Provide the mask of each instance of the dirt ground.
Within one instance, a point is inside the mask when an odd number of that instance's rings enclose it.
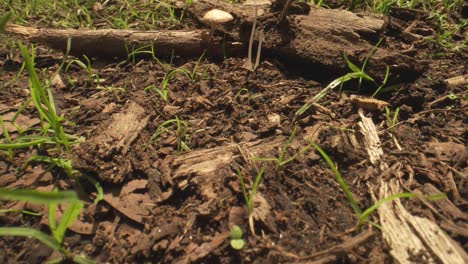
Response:
[[[304,149],[311,140],[321,147],[333,160],[362,210],[376,203],[372,196],[384,181],[398,180],[402,191],[428,195],[440,192],[447,193],[447,198],[433,202],[416,199],[400,199],[410,213],[433,221],[466,251],[468,247],[467,183],[468,97],[466,84],[453,84],[446,82],[451,78],[466,75],[466,53],[441,50],[431,42],[407,39],[402,32],[410,25],[416,33],[428,36],[434,33],[432,20],[425,14],[411,9],[389,14],[397,23],[387,25],[380,47],[412,57],[425,68],[410,81],[390,80],[396,88],[376,95],[377,99],[387,102],[392,114],[399,107],[399,116],[394,127],[390,129],[384,109],[364,112],[375,123],[383,151],[383,159],[390,169],[382,171],[369,162],[365,147],[353,140],[359,137],[360,116],[351,95],[356,91],[357,81],[348,82],[341,93],[336,88],[299,117],[295,112],[342,73],[328,72],[327,77],[283,63],[267,51],[255,73],[245,69],[245,56],[221,59],[180,57],[162,58],[158,61],[147,58],[121,63],[122,60],[92,60],[92,77],[75,64],[60,75],[63,83],[51,83],[57,109],[70,123],[65,126],[66,132],[82,138],[83,142],[73,147],[69,156],[75,169],[100,181],[104,189],[104,200],[94,205],[95,190],[84,182],[81,190],[58,167],[48,171],[47,164],[33,163],[23,170],[18,170],[32,154],[58,155],[42,149],[14,150],[14,160],[0,155],[0,187],[52,190],[53,186],[77,190],[86,203],[83,213],[67,232],[65,243],[72,253],[83,253],[96,262],[127,263],[159,262],[166,263],[393,263],[390,246],[384,239],[380,230],[367,223],[359,230],[355,229],[357,218],[327,163],[312,148]],[[29,97],[27,74],[23,73],[15,80],[22,63],[21,53],[14,45],[0,45],[0,117],[7,121]],[[0,263],[40,263],[59,255],[34,239],[3,236],[0,240]],[[1,208],[25,209],[43,213],[44,217],[13,213],[0,215],[0,226],[29,226],[48,232],[45,209],[38,205],[3,201]],[[35,67],[44,80],[57,70],[63,58],[63,53],[39,45],[35,47]],[[255,235],[250,231],[247,208],[237,173],[244,175],[247,189],[251,189],[255,176],[262,167],[264,172],[255,196],[254,209]],[[168,68],[174,69],[180,67],[195,73],[191,76],[178,72],[168,82],[167,102],[152,87],[161,87]],[[246,244],[241,251],[230,247],[229,231],[235,223],[242,228]],[[257,158],[277,157],[294,130],[295,134],[286,152],[286,158],[296,156],[292,161],[278,167],[271,161],[262,161]],[[17,121],[24,129],[39,124],[35,108],[30,104]],[[370,96],[373,86],[365,83],[359,95]],[[373,212],[368,220],[382,224],[378,212]],[[414,260],[421,264],[425,257],[414,253]],[[164,130],[159,125],[171,120]]]

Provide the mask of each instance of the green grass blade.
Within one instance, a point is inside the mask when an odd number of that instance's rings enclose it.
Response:
[[[264,171],[264,167],[262,167],[259,172],[258,172],[254,181],[254,183],[252,187],[251,193],[250,200],[253,200],[253,197],[256,191],[260,181],[263,175]]]
[[[56,232],[57,226],[57,224],[55,218],[56,213],[57,205],[56,203],[49,203],[48,208],[48,221],[49,227],[54,238],[54,239],[60,243],[62,242],[57,238]],[[53,191],[57,192],[57,188]]]
[[[18,189],[12,190],[10,189],[0,188],[0,200],[13,200],[26,201],[36,203],[50,204],[51,203],[74,202],[78,201],[76,193],[72,191],[48,192],[42,192],[34,190]]]
[[[372,212],[373,212],[380,206],[385,203],[396,199],[403,198],[410,198],[415,196],[414,194],[410,193],[398,193],[384,198],[378,201],[374,204],[368,208],[361,214],[360,215],[356,225],[358,229],[362,224]]]
[[[58,242],[54,240],[54,238],[38,230],[30,228],[14,227],[0,227],[0,236],[14,236],[31,237],[35,238],[39,240],[51,248],[55,250],[61,250],[61,246]]]
[[[33,58],[29,52],[28,48],[18,41],[18,45],[24,59],[25,67],[29,74],[31,97],[33,101],[35,106],[42,118],[46,119],[47,122],[52,123],[47,114],[42,107],[41,98],[45,97],[45,94],[42,88],[42,84],[40,82],[36,72],[34,68],[34,63]]]
[[[245,184],[242,173],[238,167],[237,172],[237,173],[240,183],[244,198],[244,199],[246,203],[248,208],[249,214],[250,215],[252,211],[252,204],[246,189]]]
[[[6,24],[11,16],[11,12],[8,12],[1,17],[0,18],[0,30],[3,30]]]
[[[77,202],[70,203],[64,213],[54,233],[54,236],[56,240],[60,243],[62,242],[63,238],[68,227],[76,220],[80,213],[83,207],[83,203],[79,201],[75,201]]]
[[[360,73],[361,71],[362,70],[358,67],[348,59],[348,58],[345,54],[343,55],[346,63],[349,69],[356,73]]]
[[[328,93],[339,85],[352,79],[358,78],[363,74],[359,73],[353,72],[352,73],[348,73],[343,76],[336,79],[331,82],[323,89],[299,109],[296,111],[295,115],[299,116],[303,114],[315,103],[327,95]]]
[[[287,151],[287,150],[291,143],[293,139],[294,138],[297,131],[297,127],[294,127],[293,131],[292,132],[287,141],[281,150],[281,152],[279,158],[279,164],[281,164],[282,163]]]
[[[424,198],[426,198],[430,201],[435,201],[446,198],[447,197],[446,193],[437,193],[439,194],[430,195],[426,197]]]
[[[29,49],[20,42],[17,43],[24,59],[25,66],[29,74],[29,79],[30,91],[31,97],[36,109],[39,113],[41,120],[45,120],[51,126],[53,130],[55,135],[54,140],[55,138],[57,144],[64,146],[67,151],[71,150],[70,149],[70,144],[65,133],[61,124],[61,119],[57,116],[53,102],[52,94],[50,93],[46,94],[45,88],[42,85],[36,72],[34,68],[34,54],[30,54]]]
[[[422,199],[427,199],[430,201],[434,201],[442,199],[446,197],[446,193],[440,193],[432,195],[426,196],[405,192],[407,193],[397,193],[381,199],[374,204],[368,208],[360,215],[358,220],[356,224],[356,228],[359,229],[361,225],[365,222],[369,215],[373,212],[384,203],[392,201],[396,199],[403,198],[409,198],[418,197]]]
[[[95,262],[85,257],[79,255],[75,255],[73,258],[73,262],[79,264],[94,264]]]
[[[0,214],[11,213],[15,212],[19,212],[23,214],[34,216],[42,216],[40,215],[42,214],[31,211],[27,210],[13,209],[0,209]]]
[[[361,210],[357,204],[353,196],[348,187],[344,181],[341,175],[332,161],[329,157],[319,146],[312,142],[311,141],[312,146],[316,149],[325,160],[334,173],[335,177],[346,196],[351,206],[355,212],[356,214],[361,215]]]
[[[69,177],[73,177],[74,173],[78,171],[73,169],[71,160],[62,158],[54,158],[46,156],[34,155],[27,160],[23,166],[23,168],[26,168],[30,163],[34,161],[38,162],[42,162],[50,164],[51,168],[55,167],[56,166],[62,168],[67,175]]]
[[[27,142],[11,142],[13,143],[0,144],[0,150],[7,150],[16,149],[27,148],[32,146],[36,146],[45,143],[47,143],[48,140],[44,139],[37,139],[39,140],[34,140]]]
[[[387,65],[386,69],[386,73],[383,81],[382,82],[382,83],[376,90],[373,94],[372,97],[373,98],[379,93],[386,84],[387,83],[390,71],[390,69]]]
[[[273,161],[278,162],[278,158],[270,157],[255,157],[251,158],[252,160],[261,161]]]
[[[9,134],[8,130],[5,125],[2,118],[0,116],[0,126],[3,132],[5,139],[8,143],[9,145],[12,142],[10,137]],[[11,161],[13,158],[13,153],[11,148],[2,149],[2,145],[4,144],[0,144],[0,150],[6,150],[8,157]],[[5,147],[4,145],[3,147]]]
[[[94,198],[94,203],[96,204],[103,199],[103,189],[100,183],[95,179],[87,175],[83,175],[80,177],[82,177],[92,184],[96,190],[97,191],[97,195],[95,199]]]

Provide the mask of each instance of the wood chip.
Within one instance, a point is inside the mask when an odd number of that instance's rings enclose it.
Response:
[[[380,220],[382,227],[383,236],[391,248],[390,253],[399,263],[434,263],[457,264],[464,264],[468,262],[468,257],[465,251],[438,226],[428,219],[412,215],[404,208],[399,199],[382,204],[378,209]],[[400,192],[398,184],[394,179],[388,183],[382,182],[380,189],[379,196],[376,200],[381,199]]]
[[[134,141],[146,126],[150,117],[146,113],[144,108],[134,102],[129,101],[120,112],[113,115],[110,124],[104,121],[101,126],[102,133],[88,139],[77,148],[74,149],[73,162],[75,168],[85,171],[98,174],[99,178],[104,181],[116,183],[123,181],[126,176],[132,172],[133,167],[127,153],[132,147]]]
[[[446,79],[445,82],[447,85],[452,87],[457,86],[463,86],[467,84],[468,84],[468,74],[466,74],[464,75],[458,76]]]
[[[384,101],[372,98],[359,96],[353,95],[351,95],[350,98],[351,102],[358,108],[360,108],[364,109],[368,111],[380,111],[384,109],[385,107],[389,105],[390,104]]]

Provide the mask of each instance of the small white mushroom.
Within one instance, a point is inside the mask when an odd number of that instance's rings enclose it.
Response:
[[[233,20],[233,16],[229,13],[218,9],[213,9],[206,13],[202,19],[202,21],[210,25],[210,41],[211,39],[216,28],[217,28],[221,25],[229,22]]]

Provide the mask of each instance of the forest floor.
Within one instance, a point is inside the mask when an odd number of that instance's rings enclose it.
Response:
[[[311,143],[321,147],[336,166],[361,211],[372,206],[383,182],[398,181],[400,192],[420,194],[419,198],[399,199],[410,214],[428,219],[436,224],[465,252],[468,248],[468,184],[467,180],[468,98],[466,79],[466,28],[461,27],[444,38],[439,19],[423,9],[390,9],[388,16],[400,26],[390,23],[381,36],[379,47],[405,53],[424,66],[424,70],[410,81],[389,80],[375,98],[382,101],[377,109],[358,110],[362,105],[354,99],[355,94],[369,99],[378,85],[364,80],[360,90],[358,80],[352,80],[330,92],[301,114],[296,113],[306,102],[343,74],[330,72],[324,77],[284,64],[267,51],[256,71],[245,69],[246,57],[212,58],[208,57],[130,58],[123,61],[68,56],[57,77],[52,78],[64,59],[63,53],[38,44],[34,46],[35,69],[44,87],[50,87],[57,113],[72,145],[70,151],[59,151],[55,144],[46,144],[0,152],[0,187],[51,191],[55,188],[76,191],[84,204],[82,212],[66,233],[63,244],[70,255],[81,254],[96,262],[127,263],[159,262],[164,263],[282,263],[295,261],[317,263],[392,263],[391,248],[376,225],[383,225],[381,211],[373,211],[361,228],[355,228],[359,216],[330,167]],[[5,125],[0,131],[0,145],[27,135],[51,134],[40,130],[43,123],[34,104],[29,101],[31,94],[28,71],[22,69],[23,59],[14,36],[2,35],[0,46],[0,117]],[[74,27],[151,29],[143,15],[149,7],[141,1],[132,11],[118,1],[111,1],[104,7],[97,5],[69,10],[79,18],[72,24],[64,16],[48,21],[43,9],[21,21],[22,10],[17,9],[12,22],[34,27],[70,28]],[[60,257],[60,253],[32,238],[5,236],[0,238],[0,263],[38,263]],[[47,207],[23,201],[1,201],[0,208],[9,212],[0,214],[0,227],[30,227],[49,233]],[[361,140],[363,136],[359,125],[363,116],[370,118],[376,126],[387,170],[371,163]],[[169,29],[187,29],[204,28],[187,14],[181,18],[179,9],[151,2],[153,9],[173,15],[173,19],[154,19],[153,27]],[[241,228],[245,244],[241,250],[232,248],[230,231],[235,224]],[[467,23],[460,5],[444,17],[448,23]],[[252,190],[257,176],[259,180],[250,214],[242,189]],[[83,175],[96,179],[103,190],[102,201],[93,202],[99,195]],[[401,31],[409,27],[423,39],[408,39]],[[433,202],[421,197],[445,192],[446,197]],[[413,252],[413,260],[420,263],[427,258],[424,253]],[[116,19],[123,12],[130,14],[127,21]],[[67,173],[62,162],[67,161],[74,167]],[[37,156],[57,158],[39,161]]]

